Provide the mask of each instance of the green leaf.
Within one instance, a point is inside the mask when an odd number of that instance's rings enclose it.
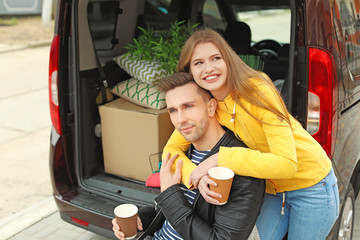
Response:
[[[145,28],[138,27],[142,34],[136,39],[135,39],[124,48],[128,50],[127,54],[135,57],[140,59],[149,61],[156,60],[160,62],[162,68],[166,70],[170,74],[175,73],[179,56],[180,56],[181,49],[187,39],[194,31],[199,24],[193,24],[193,25],[188,22],[182,21],[176,21],[172,23],[169,30],[156,31],[149,27]]]

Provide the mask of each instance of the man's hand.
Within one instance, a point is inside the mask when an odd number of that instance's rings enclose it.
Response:
[[[172,185],[179,184],[181,181],[182,162],[181,158],[177,161],[176,170],[174,174],[171,173],[171,167],[174,162],[178,157],[179,155],[177,154],[170,158],[170,153],[167,153],[166,158],[162,160],[162,162],[160,170],[160,180],[161,192],[162,192]]]
[[[218,153],[216,153],[204,161],[199,164],[192,172],[190,175],[189,185],[190,184],[194,184],[192,185],[196,188],[198,188],[198,185],[201,178],[208,174],[208,170],[213,167],[217,167]]]
[[[221,194],[215,192],[210,190],[209,188],[209,184],[210,185],[216,186],[217,185],[215,181],[211,180],[208,176],[209,175],[204,175],[206,176],[202,177],[198,185],[198,188],[201,194],[206,201],[211,204],[217,204],[220,202],[217,200],[213,198],[215,197],[220,198],[222,197]]]
[[[125,240],[126,238],[125,239],[125,234],[122,232],[121,231],[120,226],[117,224],[116,219],[115,217],[112,221],[113,228],[112,229],[114,233],[114,234],[117,238],[121,240]],[[143,229],[141,220],[138,216],[137,219],[137,226],[138,230],[142,231]]]

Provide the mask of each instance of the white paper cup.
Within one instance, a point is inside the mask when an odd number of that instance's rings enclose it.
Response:
[[[137,218],[138,208],[133,204],[121,204],[114,209],[114,212],[116,219],[117,222],[120,227],[120,231],[124,233],[126,237],[126,239],[133,239],[136,237],[137,233]]]

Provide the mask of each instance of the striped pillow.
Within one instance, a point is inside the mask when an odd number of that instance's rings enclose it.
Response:
[[[132,55],[126,54],[124,54],[114,58],[114,61],[123,69],[129,74],[133,77],[138,79],[146,83],[154,85],[161,79],[169,75],[165,70],[161,68],[160,64],[156,61],[149,61],[136,59],[131,56]]]

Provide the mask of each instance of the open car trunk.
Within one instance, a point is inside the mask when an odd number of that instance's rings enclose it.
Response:
[[[169,119],[156,120],[152,122],[145,117],[142,122],[132,122],[128,114],[118,114],[112,121],[112,126],[104,126],[103,116],[99,111],[102,107],[100,94],[102,89],[96,60],[98,56],[106,74],[106,80],[111,88],[134,77],[120,66],[114,59],[127,52],[126,45],[132,42],[132,38],[138,38],[142,33],[137,27],[151,27],[156,30],[168,30],[175,21],[187,21],[192,24],[198,23],[200,28],[205,27],[211,28],[223,35],[240,55],[255,55],[260,57],[262,61],[261,70],[268,74],[281,93],[289,110],[304,125],[306,115],[304,107],[306,102],[305,72],[294,72],[294,66],[297,65],[296,69],[304,69],[305,50],[303,46],[291,44],[295,42],[304,43],[302,39],[295,41],[303,36],[301,27],[303,23],[301,12],[296,12],[293,0],[260,1],[250,0],[241,1],[229,0],[138,0],[104,1],[80,0],[77,9],[79,18],[74,20],[74,31],[79,33],[74,45],[78,49],[79,57],[75,65],[78,75],[74,84],[74,90],[79,98],[74,99],[76,139],[75,163],[79,184],[89,193],[106,198],[107,204],[101,202],[88,204],[89,208],[99,211],[105,215],[112,216],[113,207],[121,202],[133,202],[139,206],[153,204],[154,198],[159,192],[159,188],[145,186],[144,173],[138,178],[131,174],[144,168],[149,169],[148,176],[158,167],[156,161],[151,163],[150,155],[159,153],[166,141],[158,139],[157,132],[168,137],[173,129],[167,127],[166,133],[161,132],[164,127],[164,122],[171,126]],[[143,152],[148,142],[154,141],[159,143],[151,154]],[[112,155],[120,154],[111,160],[113,165],[108,169],[104,166],[108,161],[105,151],[113,151]],[[118,175],[113,171],[116,165],[123,166],[125,162],[127,170]],[[85,195],[79,195],[71,201],[85,204],[88,199]],[[105,128],[120,132],[115,138],[108,139],[109,130],[104,131]],[[251,33],[245,29],[236,27],[239,21],[246,23],[250,28]],[[238,46],[237,42],[249,37],[248,46],[242,45]],[[120,101],[121,97],[114,95],[108,98],[109,102]],[[289,90],[294,88],[295,82],[300,90],[295,95]],[[103,145],[112,143],[115,147],[110,150]],[[132,155],[137,156],[142,153],[143,159],[133,159]],[[115,130],[120,127],[129,131],[121,135],[122,130]],[[154,136],[148,136],[147,128]],[[121,157],[125,151],[128,158]],[[245,49],[252,49],[247,52],[240,52]],[[154,118],[161,118],[157,114]],[[97,50],[94,54],[94,45]]]

